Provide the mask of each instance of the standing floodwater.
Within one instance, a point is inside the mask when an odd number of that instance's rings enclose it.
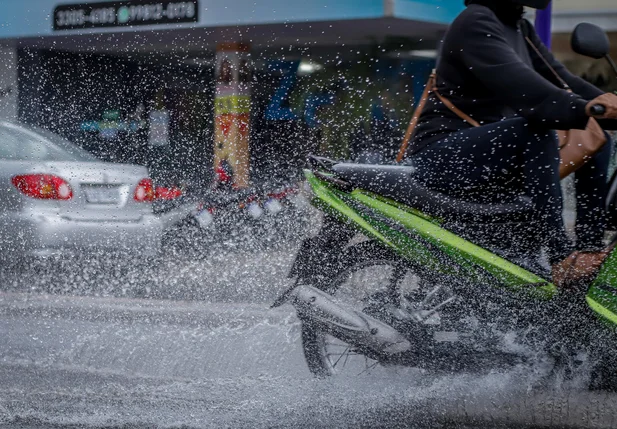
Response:
[[[300,325],[291,306],[269,310],[270,301],[288,285],[286,274],[298,244],[289,243],[257,253],[228,249],[208,259],[164,263],[149,277],[150,293],[158,298],[136,298],[129,285],[114,287],[113,277],[100,272],[91,273],[109,292],[103,297],[80,278],[65,280],[65,292],[29,292],[40,287],[36,275],[24,274],[21,280],[4,277],[2,282],[12,290],[0,294],[0,331],[4,340],[0,356],[0,423],[6,427],[239,427],[388,427],[435,428],[495,427],[492,422],[537,427],[611,427],[617,412],[613,395],[585,393],[575,381],[546,387],[540,382],[546,368],[538,366],[536,374],[523,366],[502,370],[489,370],[480,374],[438,374],[407,368],[381,368],[370,373],[329,380],[315,379],[307,369],[300,345]],[[248,272],[252,281],[244,281]]]

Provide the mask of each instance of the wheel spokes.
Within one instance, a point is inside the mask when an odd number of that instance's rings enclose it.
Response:
[[[334,364],[333,363],[333,368],[335,368],[338,363],[342,358],[344,356],[348,353],[347,352],[351,346],[347,346],[343,353],[341,353],[341,354]]]
[[[364,370],[359,374],[361,374],[377,366],[379,362],[368,358],[351,345],[346,344],[335,338],[332,339],[335,341],[326,341],[324,338],[325,356],[332,369],[340,370],[343,368],[352,368],[357,367],[360,362],[359,359],[363,359]],[[336,348],[336,350],[328,350],[331,348]],[[353,364],[352,365],[352,361],[357,363]]]
[[[442,285],[427,285],[407,266],[391,260],[371,260],[370,264],[359,263],[352,272],[341,272],[340,281],[332,282],[340,286],[333,289],[332,295],[338,300],[378,318],[385,317],[384,322],[388,323],[392,316],[402,323],[434,324],[426,321],[436,314],[440,314],[444,306],[452,303],[456,299],[449,288]],[[373,371],[381,362],[366,356],[362,350],[339,339],[326,332],[321,332],[321,362],[329,366],[330,373],[340,373],[343,369],[351,375],[360,375]],[[392,312],[380,316],[381,306],[385,312]],[[389,309],[393,304],[396,308]]]

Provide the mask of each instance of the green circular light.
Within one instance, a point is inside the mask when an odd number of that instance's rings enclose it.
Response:
[[[128,7],[124,6],[119,8],[117,12],[118,22],[122,24],[123,23],[127,23],[129,20],[130,14],[129,16],[129,11]]]

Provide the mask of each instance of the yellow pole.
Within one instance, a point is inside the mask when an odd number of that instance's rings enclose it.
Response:
[[[245,44],[235,43],[227,43],[217,46],[216,63],[215,123],[214,169],[226,160],[233,169],[233,183],[235,188],[247,188],[250,182],[249,170],[250,166],[249,137],[250,132],[251,74],[249,46]]]

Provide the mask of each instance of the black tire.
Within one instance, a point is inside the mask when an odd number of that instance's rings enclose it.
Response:
[[[323,379],[333,374],[328,369],[327,361],[325,361],[326,357],[323,353],[322,341],[317,330],[312,327],[308,326],[307,322],[303,322],[302,325],[301,336],[304,355],[308,367],[312,374]]]

